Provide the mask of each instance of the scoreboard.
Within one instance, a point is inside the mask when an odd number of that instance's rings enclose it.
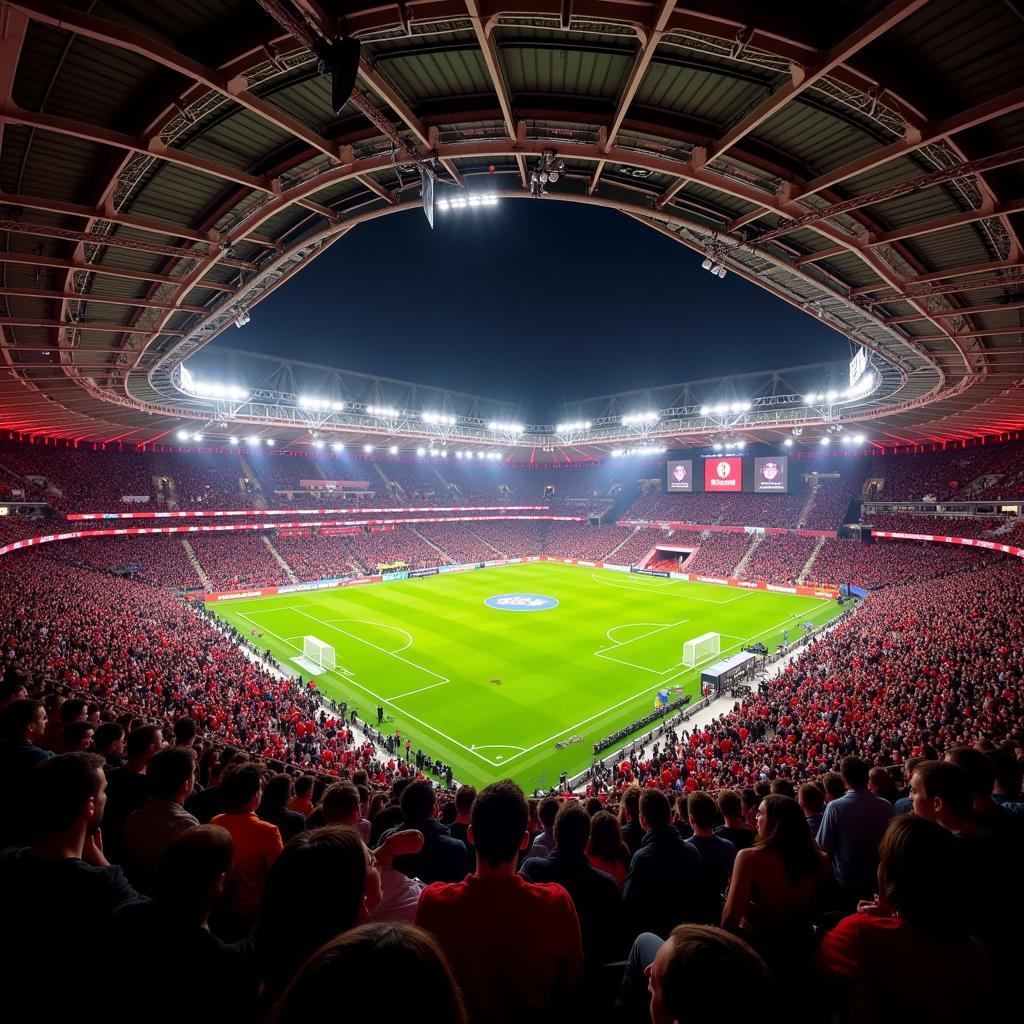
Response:
[[[789,494],[788,456],[746,457],[732,454],[724,455],[704,456],[702,472],[700,460],[686,459],[668,461],[666,467],[666,492],[742,493]]]

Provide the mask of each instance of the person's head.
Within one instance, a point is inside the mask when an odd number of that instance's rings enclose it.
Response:
[[[342,826],[327,826],[298,834],[284,848],[268,873],[255,939],[264,981],[272,991],[279,992],[305,959],[327,941],[367,920],[382,898],[380,874],[372,855],[355,829]]]
[[[315,777],[310,775],[303,775],[295,780],[294,786],[295,798],[309,800],[315,784]]]
[[[689,823],[695,833],[708,832],[713,829],[716,817],[717,807],[714,799],[706,793],[701,791],[696,791],[688,795],[687,802],[687,815]]]
[[[599,797],[591,797],[586,800],[584,806],[589,817],[591,817],[603,810],[603,804]]]
[[[770,791],[771,795],[780,795],[789,797],[795,799],[796,795],[796,791],[793,784],[789,779],[781,778],[776,778],[771,782]]]
[[[94,737],[95,729],[91,722],[84,720],[76,720],[64,726],[63,745],[63,750],[68,753],[75,752],[84,752],[90,750]]]
[[[970,780],[966,772],[953,763],[946,761],[923,761],[917,765],[911,779],[910,796],[914,814],[925,819],[951,828],[970,819],[973,808],[973,803]]]
[[[126,753],[129,760],[140,766],[145,766],[148,762],[163,746],[162,728],[157,725],[143,725],[129,732],[126,742]]]
[[[527,804],[521,789],[515,782],[506,779],[487,786],[478,795],[472,807],[468,838],[475,847],[478,859],[493,868],[514,863],[519,851],[529,844]]]
[[[990,801],[995,785],[995,773],[992,760],[982,751],[968,746],[955,746],[946,753],[945,760],[961,769],[967,776],[974,801],[978,804]]]
[[[880,905],[887,911],[931,932],[958,932],[964,927],[968,887],[955,884],[962,876],[962,857],[960,843],[952,833],[938,824],[913,814],[896,817],[890,821],[879,848],[878,891]],[[920,774],[920,764],[914,777]]]
[[[325,824],[332,824],[354,826],[360,817],[360,807],[358,790],[351,783],[343,782],[337,782],[331,784],[324,793],[321,808]]]
[[[589,851],[592,855],[608,862],[623,861],[629,861],[629,849],[623,841],[619,824],[614,815],[607,811],[603,810],[595,814],[591,820],[590,828]]]
[[[740,796],[735,790],[725,789],[718,792],[717,801],[718,811],[727,825],[742,818],[742,805]]]
[[[269,1016],[270,1024],[306,1024],[323,1016],[324,1007],[332,1005],[343,992],[346,1016],[356,1021],[379,1017],[381,993],[388,992],[388,1010],[400,1019],[421,1017],[424,1006],[429,1008],[429,1019],[437,1024],[466,1024],[467,1018],[459,991],[443,954],[433,938],[426,932],[411,925],[387,922],[361,925],[331,940],[310,958],[291,982]]]
[[[124,745],[125,731],[123,726],[117,722],[104,722],[97,727],[93,738],[94,751],[105,757],[118,756],[124,754]]]
[[[884,798],[888,796],[894,791],[895,787],[891,776],[886,768],[879,766],[874,766],[869,770],[868,777],[868,788],[871,793]]]
[[[468,822],[473,803],[477,795],[477,789],[470,785],[462,785],[457,789],[454,800],[455,808],[459,819],[464,822]]]
[[[825,800],[824,792],[819,786],[813,783],[804,783],[798,789],[798,803],[806,818],[816,817],[822,813]]]
[[[69,698],[61,705],[59,713],[59,720],[61,724],[65,726],[74,722],[85,721],[87,717],[87,702],[78,698]]]
[[[905,760],[903,767],[903,777],[908,788],[914,771],[917,765],[926,759],[920,756],[913,756]]]
[[[670,821],[671,807],[668,799],[664,793],[655,789],[645,789],[641,795],[639,803],[640,826],[646,831],[658,831],[667,827]]]
[[[6,707],[0,715],[0,738],[8,742],[15,743],[26,742],[34,746],[46,730],[48,719],[44,704],[37,700],[26,698],[14,702]]]
[[[868,765],[864,760],[854,755],[848,755],[842,759],[840,770],[841,777],[847,789],[852,790],[861,790],[867,787],[868,779]]]
[[[176,801],[182,804],[193,791],[195,779],[196,753],[191,747],[168,747],[157,752],[149,761],[146,774],[146,788],[149,795],[158,799]]]
[[[1016,758],[1012,744],[1005,744],[998,749],[986,752],[992,761],[994,778],[994,791],[1010,799],[1019,799],[1021,788],[1021,782],[1022,764]]]
[[[758,847],[775,851],[779,856],[788,875],[795,881],[818,870],[819,861],[814,840],[810,833],[804,812],[793,798],[771,794],[762,800],[757,815],[757,828],[758,836],[755,842]]]
[[[421,825],[427,821],[436,817],[436,797],[432,783],[425,779],[412,781],[402,792],[399,803],[405,823],[411,827]]]
[[[0,711],[17,701],[28,698],[28,678],[24,679],[17,676],[11,676],[0,682]]]
[[[28,782],[29,805],[36,838],[41,839],[54,835],[80,832],[83,839],[86,833],[101,822],[106,801],[106,781],[103,771],[103,759],[97,755],[88,753],[68,753],[43,761],[30,771]]]
[[[541,801],[538,810],[538,815],[541,825],[545,830],[550,831],[553,827],[555,819],[560,809],[561,801],[558,797],[553,797],[549,796]]]
[[[291,776],[285,773],[278,773],[271,777],[265,784],[261,799],[261,806],[273,810],[285,808],[293,793]]]
[[[584,807],[577,800],[566,800],[559,809],[554,822],[553,830],[557,848],[566,855],[583,857],[590,834],[591,820]]]
[[[224,892],[225,880],[233,858],[233,841],[230,833],[222,827],[208,824],[190,829],[175,839],[168,847],[160,863],[157,876],[156,895],[159,901],[174,912],[197,917],[202,924]]]
[[[254,810],[258,806],[262,791],[262,774],[255,764],[244,762],[232,765],[225,775],[221,784],[223,801],[228,812],[237,813]]]
[[[193,745],[197,735],[197,726],[195,720],[188,716],[179,718],[174,722],[173,729],[174,741],[175,745],[184,747]]]
[[[744,816],[750,824],[753,824],[760,801],[756,791],[751,787],[744,787],[741,791],[741,804]]]
[[[845,796],[846,788],[842,776],[834,772],[830,772],[825,775],[823,782],[827,803]]]
[[[626,824],[638,820],[639,816],[639,806],[641,791],[639,787],[635,786],[629,786],[622,794],[620,802],[620,824]]]
[[[711,1020],[721,1016],[723,992],[727,992],[745,1003],[767,1007],[770,1019],[773,1000],[772,979],[763,961],[743,940],[719,928],[704,925],[682,924],[674,929],[647,970],[652,1024],[673,1024],[677,1022]]]

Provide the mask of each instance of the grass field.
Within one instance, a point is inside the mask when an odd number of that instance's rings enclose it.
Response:
[[[684,642],[710,631],[722,633],[722,658],[757,640],[773,649],[785,628],[800,636],[802,621],[824,623],[837,614],[836,602],[754,590],[745,590],[545,562],[538,562],[348,588],[295,593],[214,606],[216,613],[247,635],[254,627],[263,634],[259,643],[308,678],[291,659],[301,654],[303,635],[312,635],[336,648],[337,670],[316,675],[322,693],[358,707],[359,718],[375,722],[377,704],[385,706],[387,729],[411,737],[413,745],[453,766],[456,780],[479,784],[510,776],[529,790],[554,784],[563,770],[572,775],[590,765],[593,742],[650,712],[658,689],[679,685],[696,699],[700,669],[685,669],[681,662]],[[486,599],[505,594],[543,595],[559,602],[547,610],[513,611],[486,605]],[[558,750],[555,743],[578,734],[583,741]]]

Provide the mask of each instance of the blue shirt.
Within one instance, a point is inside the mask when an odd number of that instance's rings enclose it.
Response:
[[[880,841],[895,810],[889,802],[863,789],[852,790],[827,805],[817,835],[817,844],[830,856],[836,880],[851,898],[858,899],[870,899],[876,891]]]

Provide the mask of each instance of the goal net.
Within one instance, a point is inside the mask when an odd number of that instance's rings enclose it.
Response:
[[[699,662],[710,656],[719,654],[721,649],[721,635],[716,632],[709,632],[684,643],[683,652],[683,664],[689,667],[693,667]]]
[[[303,637],[303,659],[320,670],[333,670],[335,666],[335,648],[311,635]]]

